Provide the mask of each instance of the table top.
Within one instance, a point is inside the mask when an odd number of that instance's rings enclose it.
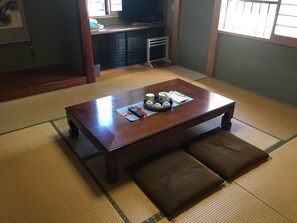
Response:
[[[173,131],[182,130],[178,127],[191,127],[194,123],[189,123],[202,120],[206,121],[205,117],[210,114],[234,105],[236,103],[232,100],[179,79],[174,79],[168,81],[125,92],[108,96],[87,102],[67,107],[66,108],[67,117],[74,121],[78,128],[97,146],[102,146],[105,151],[109,153],[114,151],[120,148],[139,146],[139,142],[145,143],[147,139],[157,138],[159,135],[163,137],[165,132],[172,135]],[[156,95],[162,91],[168,92],[171,91],[176,91],[195,99],[175,107],[171,111],[162,112],[143,118],[133,122],[128,121],[125,117],[118,113],[116,109],[145,100],[144,99],[146,93],[150,92]]]

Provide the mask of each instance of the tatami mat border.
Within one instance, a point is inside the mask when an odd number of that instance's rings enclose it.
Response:
[[[104,195],[108,200],[125,223],[131,223],[131,222],[119,207],[106,190],[103,186],[96,178],[93,174],[88,168],[84,162],[74,151],[74,149],[64,136],[62,133],[55,124],[54,121],[60,120],[61,119],[56,119],[52,121],[50,121],[51,124],[58,133],[63,140],[75,155],[80,162],[84,167],[86,170],[90,175],[97,185]]]
[[[207,75],[206,77],[200,78],[195,80],[187,81],[189,83],[200,81],[205,79],[209,78]]]
[[[297,134],[293,136],[286,140],[282,140],[277,143],[266,149],[264,150],[268,153],[270,153],[274,151],[285,144],[296,138],[297,138]]]
[[[278,142],[268,148],[263,151],[267,151],[265,152],[270,153],[274,151],[286,143],[288,141],[284,141],[282,140]]]
[[[287,140],[283,140],[265,131],[263,131],[263,130],[251,125],[250,124],[243,121],[237,118],[233,117],[233,119],[237,120],[237,121],[242,123],[261,132],[270,136],[280,141],[278,141],[278,142],[271,146],[263,150],[266,151],[268,153],[270,153],[274,151],[283,145],[290,141],[296,137],[297,137],[297,135],[296,135],[292,137]]]
[[[241,120],[241,119],[234,117],[232,118],[244,124],[257,130],[263,132],[261,133],[265,133],[265,134],[270,136],[274,138],[280,140],[278,141],[283,141],[283,140],[276,136],[271,134],[271,133],[265,131],[250,124],[246,122]]]
[[[286,140],[283,140],[278,137],[275,136],[270,133],[256,127],[235,117],[232,118],[248,126],[257,130],[274,138],[279,140],[280,141],[271,146],[263,150],[266,151],[268,153],[270,153],[274,151],[283,145],[287,143],[297,137],[297,134],[293,136]]]
[[[162,212],[160,212],[156,214],[144,221],[141,223],[154,223],[159,221],[163,219],[164,217],[165,219],[165,217]]]
[[[272,207],[267,203],[260,198],[256,196],[256,195],[252,193],[248,190],[239,184],[235,181],[231,182],[235,184],[244,190],[252,196],[254,197],[261,202],[266,206],[268,207],[275,212],[280,215],[284,218],[290,222],[292,221],[286,217],[278,211]]]
[[[95,153],[86,157],[82,158],[81,158],[83,162],[85,162],[92,159],[97,157],[101,155],[102,155],[102,153],[98,151],[98,152]]]
[[[15,129],[5,132],[0,133],[0,136],[6,134],[14,132],[25,129],[39,125],[44,124],[49,122],[49,123],[61,120],[67,117],[65,116],[61,116],[63,117],[59,117],[55,119],[48,120],[41,122],[26,126],[16,129]]]
[[[46,121],[45,121],[38,123],[26,126],[16,129],[15,129],[5,132],[0,133],[0,136],[3,135],[15,132],[21,130],[25,129],[39,125],[47,123],[51,121],[52,120],[48,120]]]

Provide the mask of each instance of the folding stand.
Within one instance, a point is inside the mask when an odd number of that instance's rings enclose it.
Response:
[[[147,62],[144,64],[150,66],[152,69],[153,67],[154,66],[150,63],[156,61],[163,60],[169,63],[171,63],[170,58],[169,60],[168,54],[169,46],[168,48],[169,42],[169,38],[168,36],[165,36],[161,37],[151,38],[147,39]],[[157,59],[151,60],[150,55],[150,51],[151,47],[161,46],[165,45],[166,48],[165,53],[165,57]]]

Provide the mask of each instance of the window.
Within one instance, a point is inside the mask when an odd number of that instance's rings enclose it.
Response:
[[[275,27],[274,34],[282,36],[297,38],[297,0],[282,0],[281,2],[279,11]]]
[[[111,0],[110,3],[110,8],[112,12],[118,11],[122,11],[122,0]]]
[[[122,9],[122,0],[88,0],[88,12],[90,17],[104,16],[109,15],[113,15],[119,11],[123,10]]]
[[[297,0],[222,0],[219,23],[219,30],[239,34],[263,38],[267,39],[271,39],[275,36],[280,36],[293,38],[297,38]]]

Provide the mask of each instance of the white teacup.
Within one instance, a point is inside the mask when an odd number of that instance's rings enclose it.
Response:
[[[153,107],[157,109],[161,109],[162,107],[163,106],[159,103],[155,103]]]
[[[151,107],[155,106],[154,105],[153,101],[149,100],[147,100],[145,104],[146,104],[146,106],[151,108]]]
[[[167,92],[159,92],[158,95],[159,101],[160,103],[169,102],[171,98],[170,99],[170,94]]]
[[[146,101],[149,101],[154,102],[154,94],[152,93],[146,93],[145,97]]]
[[[170,102],[166,101],[162,104],[163,109],[164,108],[167,108],[171,106]]]

